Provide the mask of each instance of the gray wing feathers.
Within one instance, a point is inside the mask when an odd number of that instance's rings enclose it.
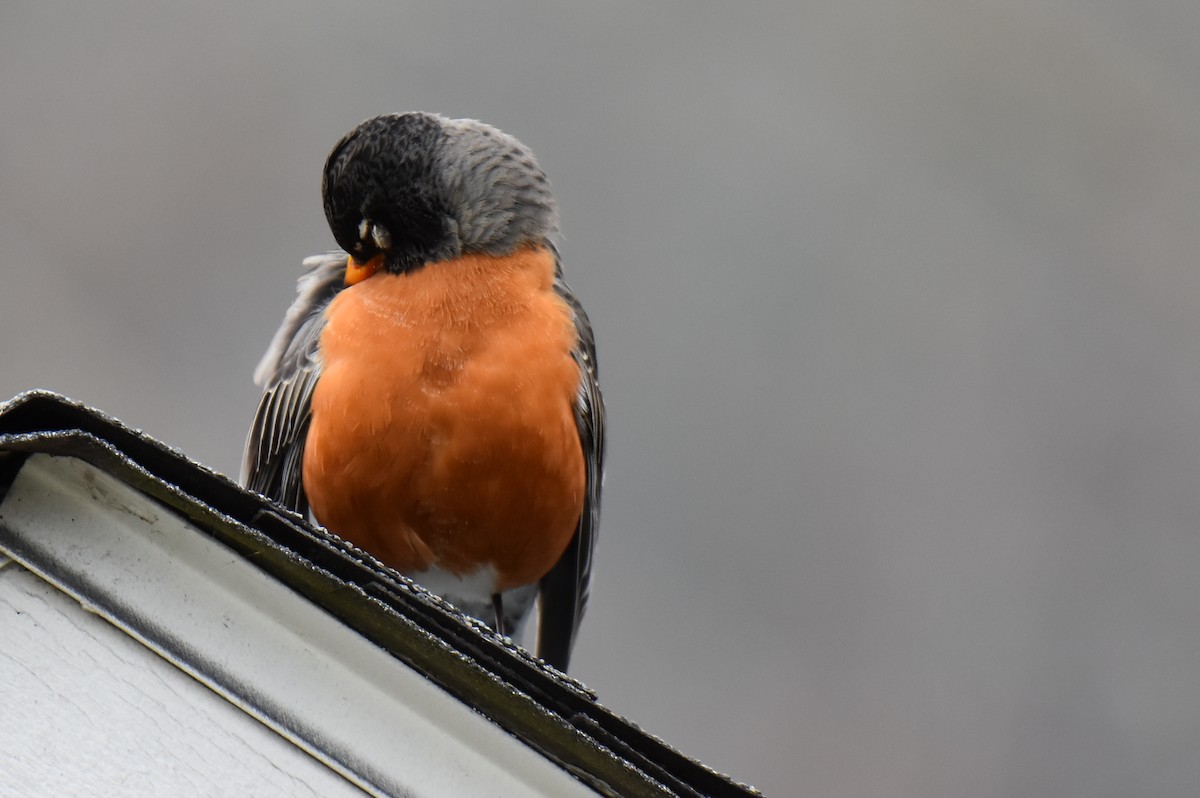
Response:
[[[265,388],[246,442],[242,481],[247,487],[269,497],[301,514],[308,512],[301,479],[304,442],[310,417],[312,392],[320,373],[317,347],[324,324],[324,310],[343,286],[347,257],[343,252],[307,258],[304,263],[308,270],[298,281],[298,295],[255,372],[255,381]]]
[[[333,252],[307,258],[302,262],[307,271],[297,281],[297,297],[289,309],[282,324],[254,372],[254,383],[266,388],[313,359],[318,336],[323,323],[322,315],[330,300],[342,289],[348,257],[344,252]]]
[[[561,670],[566,672],[576,635],[587,605],[594,549],[598,530],[605,450],[605,418],[603,401],[599,386],[594,337],[587,315],[559,275],[555,288],[572,309],[579,341],[572,354],[580,369],[580,379],[575,406],[575,418],[585,461],[586,477],[584,504],[574,537],[558,562],[539,584],[539,617],[538,656]]]

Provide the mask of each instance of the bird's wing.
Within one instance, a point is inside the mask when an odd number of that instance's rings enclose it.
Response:
[[[246,487],[269,497],[302,515],[307,514],[308,506],[302,483],[302,468],[304,445],[311,412],[312,393],[321,369],[318,351],[319,338],[324,325],[324,312],[332,299],[343,288],[347,257],[345,253],[337,252],[308,258],[303,262],[307,270],[298,281],[297,296],[254,374],[255,381],[265,388],[246,441],[242,480]]]
[[[584,458],[586,473],[584,504],[575,533],[561,558],[539,584],[539,605],[538,656],[560,670],[566,672],[577,631],[587,604],[593,557],[598,528],[605,448],[605,417],[603,401],[599,386],[594,336],[587,315],[559,274],[555,284],[556,291],[572,308],[578,339],[572,354],[580,370],[580,381],[575,401],[574,412]]]

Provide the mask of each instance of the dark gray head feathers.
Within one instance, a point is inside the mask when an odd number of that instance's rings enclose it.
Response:
[[[557,230],[557,210],[547,180],[530,150],[511,136],[476,120],[453,120],[424,112],[379,116],[361,123],[335,146],[326,162],[322,187],[326,216],[337,243],[362,262],[383,251],[387,270],[399,272],[415,269],[427,262],[448,259],[474,252],[503,256],[523,246],[544,244]]]

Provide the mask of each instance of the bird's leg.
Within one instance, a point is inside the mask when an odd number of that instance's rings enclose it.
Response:
[[[507,634],[504,623],[502,597],[500,593],[493,593],[492,600],[495,616],[495,628],[498,634],[505,637]]]

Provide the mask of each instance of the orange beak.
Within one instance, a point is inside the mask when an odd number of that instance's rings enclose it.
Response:
[[[352,286],[372,276],[383,266],[384,256],[381,252],[363,264],[352,256],[348,260],[344,281],[346,286]]]

